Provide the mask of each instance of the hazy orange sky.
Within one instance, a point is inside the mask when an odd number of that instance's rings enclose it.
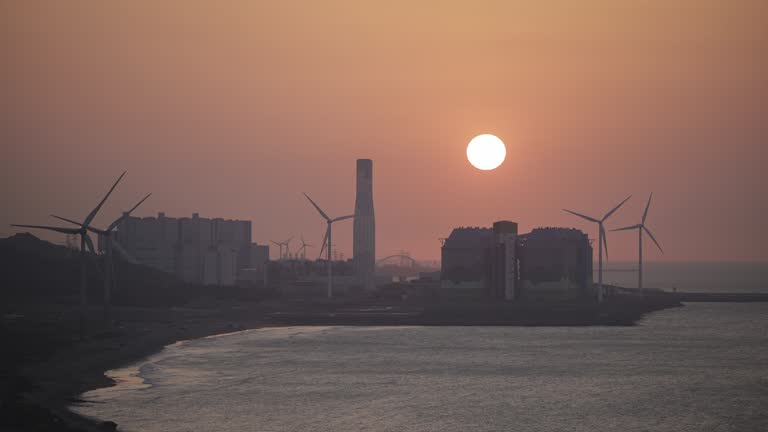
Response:
[[[353,211],[355,158],[373,158],[378,256],[405,250],[422,259],[439,258],[439,239],[461,224],[488,226],[496,219],[519,221],[522,232],[538,226],[576,226],[596,237],[595,228],[559,210],[564,207],[598,217],[629,194],[635,195],[609,224],[609,228],[638,222],[648,193],[656,192],[648,221],[667,254],[648,251],[648,260],[768,260],[768,193],[768,4],[763,0],[605,1],[268,1],[0,1],[0,142],[3,148],[0,163],[0,236],[13,234],[10,223],[52,223],[49,212],[82,219],[123,169],[129,173],[96,222],[103,226],[147,192],[154,192],[139,213],[252,219],[254,242],[300,235],[319,246],[325,224],[300,194],[307,191],[331,216]],[[466,142],[479,133],[495,133],[507,143],[508,160],[494,172],[472,169],[465,157]],[[636,235],[609,233],[611,259],[636,259]],[[351,256],[352,223],[340,222],[333,234],[340,253]]]

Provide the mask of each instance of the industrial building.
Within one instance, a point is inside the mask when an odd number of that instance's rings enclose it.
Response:
[[[563,297],[584,297],[592,295],[592,249],[587,234],[577,229],[550,227],[548,228],[537,228],[527,234],[520,236],[517,243],[521,290],[527,298]]]
[[[375,221],[373,199],[373,171],[372,160],[368,159],[357,159],[355,214],[353,229],[353,262],[354,272],[363,288],[368,291],[375,289],[375,265],[376,259],[375,250]]]
[[[126,217],[118,226],[115,234],[120,244],[132,258],[138,262],[173,274],[187,282],[214,285],[230,286],[242,279],[253,281],[265,279],[269,253],[268,245],[259,245],[251,242],[251,221],[201,218],[198,213],[194,213],[191,218],[169,218],[163,213],[159,213],[157,217]]]
[[[575,229],[559,228],[538,228],[527,234],[518,235],[516,222],[500,221],[493,224],[493,228],[477,227],[462,227],[454,229],[444,243],[441,250],[441,290],[448,295],[467,297],[480,297],[510,300],[542,298],[566,298],[592,295],[592,248],[585,233]]]

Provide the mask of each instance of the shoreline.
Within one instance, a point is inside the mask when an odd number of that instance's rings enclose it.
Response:
[[[144,310],[119,309],[120,319],[115,329],[96,329],[80,340],[31,365],[20,365],[17,371],[25,383],[16,396],[16,406],[7,406],[11,411],[19,425],[33,421],[41,430],[64,431],[94,431],[115,430],[116,425],[108,420],[93,419],[74,412],[69,407],[84,402],[79,398],[88,391],[115,386],[117,382],[106,375],[107,371],[127,367],[149,356],[159,353],[167,346],[183,341],[269,326],[262,318],[263,314],[254,304],[249,307],[226,307],[198,309]],[[100,309],[93,311],[95,315],[100,314]],[[88,322],[97,322],[98,318]],[[19,430],[27,430],[20,426]]]

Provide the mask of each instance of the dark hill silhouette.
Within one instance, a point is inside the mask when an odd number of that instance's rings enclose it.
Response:
[[[29,233],[19,233],[7,238],[0,239],[0,299],[37,303],[77,303],[80,272],[79,251],[42,240]],[[113,302],[119,305],[142,306],[167,306],[183,303],[201,294],[201,288],[176,279],[173,275],[145,266],[116,260],[117,289],[113,294]],[[100,304],[103,297],[103,257],[88,254],[88,299],[90,304]]]

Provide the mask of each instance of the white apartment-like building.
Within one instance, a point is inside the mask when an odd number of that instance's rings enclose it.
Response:
[[[128,217],[117,227],[116,236],[118,241],[137,262],[174,274],[186,282],[225,286],[234,285],[244,272],[248,273],[247,279],[255,280],[254,273],[265,274],[269,257],[268,246],[251,243],[251,221],[201,218],[198,213],[194,213],[191,218],[171,218],[160,212],[157,217]]]

